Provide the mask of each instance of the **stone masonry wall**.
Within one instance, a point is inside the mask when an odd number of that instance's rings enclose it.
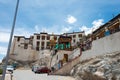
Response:
[[[98,56],[103,55],[109,53],[120,51],[120,32],[115,33],[113,34],[100,39],[96,40],[92,42],[92,46],[91,50],[89,50],[82,52],[82,56],[80,57],[80,61],[92,58]]]

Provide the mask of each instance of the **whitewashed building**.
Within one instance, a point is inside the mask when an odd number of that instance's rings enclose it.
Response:
[[[33,44],[32,42],[33,46],[33,49],[36,49],[38,51],[45,49],[49,49],[50,48],[49,44],[51,39],[52,41],[53,37],[56,41],[57,43],[59,36],[59,35],[48,34],[48,33],[43,32],[39,34],[38,33],[34,33],[33,38]]]
[[[81,32],[77,32],[65,33],[62,35],[71,36],[72,39],[71,44],[73,46],[77,45],[77,42],[80,42],[82,39],[84,35],[85,37],[85,32],[83,31]]]
[[[43,52],[41,51],[43,50],[50,49],[49,43],[50,45],[50,40],[54,39],[56,42],[57,43],[60,36],[60,35],[53,34],[49,34],[45,32],[40,32],[42,33],[34,33],[34,34],[29,37],[31,38],[26,38],[23,36],[14,36],[14,37],[11,48],[10,53],[11,56],[10,57],[15,59],[17,60],[21,60],[25,61],[30,60],[28,61],[37,60],[39,57],[39,53]],[[71,42],[72,46],[76,45],[78,41],[79,42],[82,38],[83,35],[84,37],[85,33],[83,32],[75,32],[71,33],[67,33],[61,34],[65,36],[70,36],[72,37],[72,41]]]
[[[32,43],[31,40],[31,38],[26,38],[23,36],[14,36],[13,42],[11,46],[10,53],[10,58],[20,61],[32,61],[37,60],[38,57],[36,56],[38,56],[37,51],[33,49],[33,47],[31,43]]]

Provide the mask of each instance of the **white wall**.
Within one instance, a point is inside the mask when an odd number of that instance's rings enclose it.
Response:
[[[82,56],[80,57],[80,61],[87,59],[91,59],[90,58],[102,55],[109,53],[120,51],[120,32],[118,32],[113,34],[112,34],[103,38],[96,40],[92,42],[92,46],[91,50],[89,50],[82,52]]]
[[[34,36],[33,41],[33,49],[37,50],[36,49],[36,43],[37,39],[36,41],[36,35],[32,35]]]
[[[82,32],[77,33],[75,32],[74,34],[74,32],[70,34],[66,34],[69,36],[72,36],[72,38],[71,45],[74,46],[78,43],[77,42],[81,41],[78,39],[82,39],[82,37],[78,37],[79,34],[82,34],[82,36],[85,36],[85,33],[80,33]],[[73,36],[73,35],[77,35],[76,36],[74,39]],[[75,42],[72,41],[75,40]]]
[[[30,44],[28,44],[28,48],[26,49],[24,49],[24,44],[22,43],[29,43],[29,41],[24,39],[25,38],[20,38],[20,41],[17,41],[17,38],[14,38],[11,48],[10,53],[10,58],[23,61],[30,61],[38,59],[38,52],[37,51],[32,49],[32,45]]]
[[[74,58],[79,56],[80,54],[80,49],[78,48],[74,50],[73,49],[72,54],[71,53],[68,57],[69,60],[75,59]]]
[[[54,55],[52,61],[51,66],[52,66],[58,63],[60,59],[61,61],[64,57],[64,54],[68,54],[68,56],[73,52],[69,51],[59,50],[55,56]],[[57,58],[58,55],[58,60]]]
[[[14,51],[14,54],[16,55],[11,55],[11,58],[22,61],[28,61],[37,60],[38,58],[38,53],[36,51],[29,48],[28,49],[24,49],[20,47],[18,49],[17,47]]]

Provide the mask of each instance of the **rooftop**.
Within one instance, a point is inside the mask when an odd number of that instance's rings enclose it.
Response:
[[[101,26],[92,33],[94,34],[95,33],[106,26],[110,23],[114,21],[119,18],[120,18],[120,14],[119,14],[112,19],[103,25]]]

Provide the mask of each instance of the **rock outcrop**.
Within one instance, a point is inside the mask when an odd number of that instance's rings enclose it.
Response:
[[[72,69],[70,74],[76,78],[76,80],[120,80],[120,52],[113,52],[115,53],[108,54],[101,56],[97,56],[99,57],[94,58],[84,61],[81,62]]]

